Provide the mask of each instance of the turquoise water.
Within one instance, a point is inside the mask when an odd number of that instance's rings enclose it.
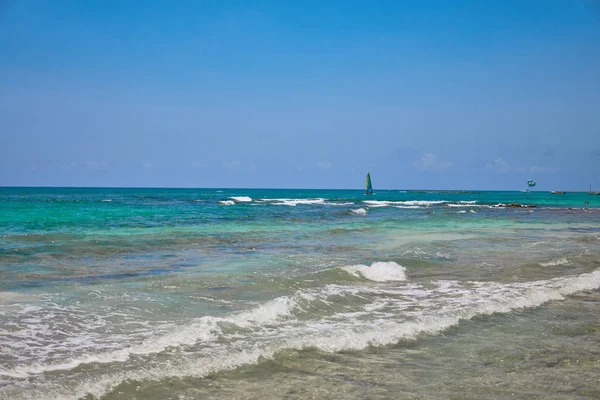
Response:
[[[378,191],[372,196],[350,190],[158,189],[0,188],[0,399],[65,399],[88,398],[118,399],[273,398],[598,398],[600,394],[600,308],[600,196],[583,193],[444,191]]]

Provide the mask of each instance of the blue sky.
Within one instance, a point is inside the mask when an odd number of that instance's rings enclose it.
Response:
[[[88,2],[83,1],[0,1],[0,185],[52,186],[253,187],[363,188],[365,172],[371,171],[375,188],[524,189],[528,178],[536,179],[540,190],[575,190],[600,189],[600,5],[593,1],[306,1]]]

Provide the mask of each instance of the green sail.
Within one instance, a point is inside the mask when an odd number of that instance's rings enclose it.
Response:
[[[370,173],[368,173],[366,177],[366,189],[365,194],[373,194],[373,192],[371,180]]]

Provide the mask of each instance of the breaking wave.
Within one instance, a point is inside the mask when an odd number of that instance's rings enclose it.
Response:
[[[342,267],[343,270],[355,276],[364,278],[376,282],[398,281],[402,281],[406,280],[406,269],[400,265],[394,262],[374,262],[371,266],[361,265],[357,265]]]
[[[247,196],[233,196],[228,198],[236,202],[252,202],[252,198]]]
[[[413,200],[403,201],[395,201],[373,200],[366,200],[362,201],[370,207],[387,207],[394,206],[400,208],[406,208],[409,206],[420,206],[429,207],[433,205],[438,205],[447,203],[449,202],[444,200],[436,201]]]
[[[540,262],[540,265],[544,267],[553,266],[564,265],[569,263],[569,261],[564,257],[546,262]]]
[[[321,198],[305,199],[295,199],[280,198],[276,199],[261,199],[258,201],[266,202],[275,205],[295,206],[300,205],[308,205],[321,204],[325,204],[325,199]]]
[[[373,286],[346,286],[331,284],[320,288],[299,290],[290,296],[281,296],[248,310],[220,317],[202,317],[171,329],[160,335],[148,336],[145,340],[108,353],[81,355],[61,362],[20,364],[0,371],[9,381],[0,387],[0,398],[15,399],[74,399],[89,396],[103,396],[125,381],[160,380],[167,378],[200,377],[216,372],[256,363],[262,358],[271,358],[281,351],[314,348],[327,352],[354,350],[397,343],[402,340],[414,340],[423,334],[436,334],[452,326],[477,316],[495,313],[508,313],[516,309],[539,306],[549,301],[562,300],[567,295],[600,287],[600,270],[575,276],[517,283],[439,281],[422,284],[405,281],[405,268],[393,262],[377,262],[369,266],[362,265],[343,267],[346,272],[377,282],[389,282]],[[85,372],[66,377],[64,370],[87,368]],[[88,364],[111,363],[110,369],[99,369]],[[53,375],[50,381],[43,374],[51,371]],[[161,358],[152,356],[161,352]]]

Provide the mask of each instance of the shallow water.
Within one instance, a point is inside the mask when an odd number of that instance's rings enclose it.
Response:
[[[599,398],[600,392],[600,197],[581,193],[555,194],[532,192],[413,192],[381,191],[366,197],[359,191],[212,189],[116,189],[0,188],[0,399],[333,398]],[[505,207],[512,203],[537,206],[533,208]]]

